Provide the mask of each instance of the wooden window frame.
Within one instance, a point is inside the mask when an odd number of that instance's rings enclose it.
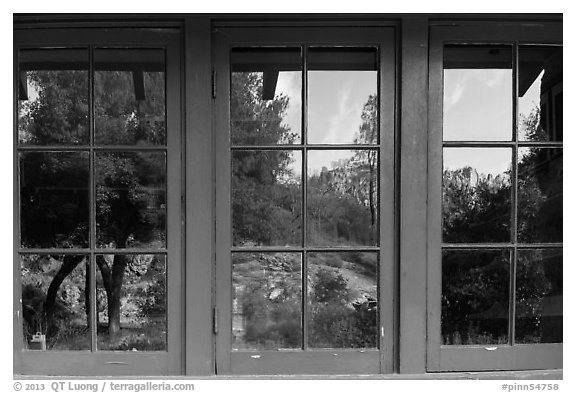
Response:
[[[395,324],[394,307],[396,282],[395,275],[396,266],[395,181],[396,140],[395,123],[395,30],[393,26],[379,27],[313,27],[309,26],[277,28],[273,27],[219,27],[214,35],[213,59],[217,80],[214,105],[215,156],[216,186],[216,299],[218,326],[216,338],[216,362],[218,374],[371,374],[390,373],[394,371]],[[329,349],[265,351],[244,350],[232,351],[231,344],[232,289],[231,272],[231,218],[231,189],[230,182],[231,144],[229,132],[229,79],[230,49],[234,47],[259,46],[299,46],[304,45],[378,47],[379,64],[380,130],[380,140],[377,146],[380,156],[380,184],[393,184],[385,190],[380,185],[379,202],[380,212],[379,245],[375,247],[359,247],[366,251],[378,251],[380,257],[379,280],[379,313],[378,332],[381,326],[386,334],[379,336],[379,349]],[[248,252],[306,252],[306,247],[294,247],[286,248],[262,247],[262,248],[242,250]],[[308,145],[303,140],[301,144],[275,146],[282,149],[306,151]],[[310,149],[324,148],[351,149],[351,145],[335,145],[318,145]],[[314,248],[315,251],[353,251],[354,248]],[[358,144],[357,148],[366,147]]]
[[[180,375],[183,370],[183,356],[182,343],[184,338],[183,325],[184,298],[182,294],[184,286],[182,256],[182,176],[181,159],[182,155],[180,69],[180,29],[172,27],[160,31],[136,27],[120,28],[105,29],[93,28],[21,29],[14,32],[14,77],[18,77],[18,62],[19,50],[23,48],[56,47],[85,47],[91,52],[97,47],[161,48],[165,50],[166,88],[166,112],[167,144],[159,147],[118,146],[96,147],[91,143],[85,146],[36,146],[18,145],[17,115],[18,91],[14,88],[14,167],[19,168],[18,152],[23,151],[165,151],[167,155],[166,191],[167,195],[166,247],[161,249],[118,249],[113,252],[128,254],[158,254],[167,256],[167,351],[136,352],[132,351],[42,351],[26,350],[23,344],[20,272],[20,254],[56,254],[60,252],[88,255],[93,261],[96,255],[112,253],[110,249],[97,248],[94,243],[95,215],[91,212],[91,248],[53,249],[28,249],[20,247],[19,201],[20,195],[18,175],[14,176],[14,198],[16,207],[14,215],[14,252],[13,265],[14,283],[13,292],[14,374],[60,375]],[[91,262],[91,282],[95,284],[96,266]],[[90,66],[89,79],[93,80],[93,67]],[[91,169],[89,182],[93,184],[93,169]]]
[[[429,126],[428,149],[428,212],[427,216],[428,234],[428,252],[427,329],[427,372],[448,371],[472,371],[546,369],[562,368],[563,343],[500,345],[476,345],[462,346],[441,344],[441,324],[442,237],[441,204],[442,190],[442,150],[444,145],[442,136],[443,70],[443,49],[446,44],[504,44],[527,45],[562,45],[562,22],[537,22],[533,23],[505,22],[460,22],[449,26],[438,24],[430,27],[429,78],[429,108],[428,118]],[[538,143],[533,146],[556,146],[562,143]],[[518,142],[503,142],[491,145],[511,146]],[[498,247],[509,248],[509,244],[504,243]],[[490,144],[478,142],[478,146]],[[519,143],[526,146],[531,143]]]
[[[22,343],[18,208],[14,209],[13,290],[14,374],[57,375],[225,375],[227,359],[216,368],[216,350],[213,329],[213,306],[217,304],[216,259],[220,245],[215,239],[218,223],[216,176],[218,170],[216,155],[223,137],[217,130],[223,120],[213,116],[219,110],[212,100],[213,29],[254,27],[253,40],[262,40],[262,28],[359,28],[386,27],[395,29],[396,60],[395,99],[395,185],[394,280],[393,319],[390,332],[385,332],[394,357],[378,370],[365,369],[364,373],[397,372],[403,374],[450,371],[545,369],[562,367],[562,344],[525,345],[488,351],[483,347],[443,347],[440,340],[441,250],[441,212],[442,130],[441,105],[442,46],[450,40],[495,43],[515,41],[528,44],[562,44],[562,15],[483,15],[480,23],[478,15],[463,14],[435,15],[409,15],[160,15],[116,15],[87,17],[83,15],[19,15],[15,17],[14,50],[14,79],[18,68],[18,50],[20,46],[110,45],[144,46],[156,43],[169,49],[166,78],[172,78],[167,90],[168,108],[169,134],[177,135],[181,144],[170,148],[177,167],[167,178],[180,213],[168,216],[169,233],[178,235],[179,246],[171,249],[179,276],[169,275],[169,288],[181,288],[181,295],[168,304],[168,353],[81,352],[77,351],[58,352],[22,351]],[[316,367],[313,372],[349,374],[353,359],[343,356],[334,368]],[[279,359],[271,362],[239,371],[263,374],[277,372]],[[175,32],[169,39],[158,34],[137,32],[145,28],[172,28]],[[14,175],[13,196],[17,208],[19,195],[18,178]],[[17,131],[15,127],[13,166],[17,168]],[[14,88],[14,125],[17,120],[17,92]],[[218,73],[218,89],[222,88],[223,74]],[[291,371],[299,372],[297,363]]]

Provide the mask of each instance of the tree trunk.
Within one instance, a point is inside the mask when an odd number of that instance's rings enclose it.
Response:
[[[51,319],[54,309],[56,297],[60,286],[64,280],[78,265],[84,258],[84,256],[78,255],[67,255],[63,257],[62,264],[58,272],[51,282],[47,292],[43,310],[44,314],[44,320],[46,331],[48,328],[48,324]]]
[[[370,175],[369,173],[370,178],[369,183],[369,201],[371,217],[371,222],[372,226],[376,225],[376,217],[377,213],[376,210],[377,203],[376,198],[377,200],[377,191],[375,185],[376,179],[375,172],[377,171],[376,164],[377,166],[376,157],[376,153],[369,152],[369,167]],[[371,157],[371,153],[373,156]]]
[[[85,278],[85,309],[87,321],[87,326],[90,331],[91,325],[91,318],[90,316],[91,312],[91,308],[90,304],[91,300],[90,291],[91,293],[90,278],[90,273],[89,275],[86,271]]]
[[[110,277],[110,281],[109,290],[107,291],[108,309],[108,314],[109,324],[108,328],[110,337],[114,337],[118,335],[120,331],[120,310],[122,290],[122,285],[125,271],[128,261],[128,256],[124,255],[115,255],[113,261],[112,269]]]

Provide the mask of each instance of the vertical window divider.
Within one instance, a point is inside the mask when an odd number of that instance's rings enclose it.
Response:
[[[89,238],[89,247],[90,251],[88,268],[90,269],[85,273],[89,274],[89,292],[91,300],[89,304],[90,310],[90,326],[91,352],[97,351],[97,300],[96,277],[96,256],[94,252],[96,245],[96,205],[95,167],[94,136],[95,130],[94,119],[94,46],[90,44],[89,49],[89,147],[89,206]]]
[[[308,154],[307,143],[307,93],[308,89],[307,76],[307,57],[308,45],[303,45],[302,48],[302,103],[301,135],[302,151],[302,174],[301,185],[302,196],[301,201],[302,233],[302,272],[301,276],[302,282],[302,349],[305,350],[308,348],[308,280],[307,245],[307,158]]]
[[[518,59],[518,41],[513,43],[512,64],[512,92],[513,96],[512,107],[512,132],[513,149],[512,147],[511,200],[512,204],[511,209],[511,240],[513,245],[511,258],[510,269],[509,322],[509,338],[508,336],[509,345],[513,346],[515,343],[514,339],[515,335],[515,325],[516,303],[515,299],[516,287],[517,244],[518,212],[518,197],[517,193],[518,183],[518,167],[517,163],[518,159],[518,90],[519,82],[518,78],[519,74]]]
[[[382,103],[382,90],[383,62],[382,58],[384,51],[381,44],[376,47],[377,59],[376,69],[377,75],[376,89],[377,99],[377,103],[376,140],[376,160],[377,164],[376,169],[376,179],[377,193],[376,197],[377,203],[376,235],[377,245],[377,258],[376,281],[378,283],[376,296],[378,305],[376,318],[377,324],[377,341],[378,349],[382,351],[386,348],[385,341],[385,328],[384,319],[382,314],[383,300],[381,280],[383,259],[382,250],[383,243],[382,218],[383,203],[384,199],[382,194],[383,176],[382,165],[381,161],[385,154],[382,132],[382,121],[381,117],[383,112]],[[381,360],[381,370],[383,370],[385,361],[382,353]],[[393,313],[390,317],[394,318]],[[372,194],[368,197],[372,198]]]

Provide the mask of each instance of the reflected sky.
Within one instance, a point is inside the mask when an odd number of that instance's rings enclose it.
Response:
[[[309,143],[332,144],[353,143],[362,122],[361,116],[364,105],[371,94],[375,94],[377,83],[377,72],[373,71],[309,71],[309,92],[308,115]],[[283,121],[292,131],[301,129],[301,85],[299,72],[280,72],[276,91],[276,96],[282,94],[290,97],[289,105]],[[336,162],[349,156],[349,152],[336,150],[325,151],[322,155],[309,155],[308,160],[308,166],[312,173],[319,172],[326,163]],[[296,162],[289,166],[295,168],[300,163]]]
[[[523,96],[519,97],[518,104],[518,108],[520,119],[524,116],[528,116],[531,112],[537,108],[540,108],[540,94],[541,88],[542,78],[544,74],[544,69],[535,80]]]
[[[456,140],[463,141],[512,140],[512,69],[444,69],[444,115],[443,126],[444,140]]]
[[[282,124],[288,126],[292,132],[298,133],[300,136],[301,124],[302,93],[301,90],[302,86],[301,79],[302,73],[299,71],[283,71],[278,73],[278,78],[275,93],[275,97],[282,95],[289,97],[289,102],[285,114],[284,113]]]
[[[361,117],[363,107],[370,95],[376,92],[377,71],[309,71],[309,143],[352,143],[362,122]],[[289,105],[283,122],[292,130],[299,130],[301,125],[300,109],[301,103],[301,85],[299,72],[280,72],[276,91],[276,96],[282,94],[290,97]],[[328,150],[320,155],[312,154],[308,156],[308,166],[310,174],[319,173],[324,165],[331,169],[330,164],[350,156],[350,151],[334,150]],[[289,167],[294,170],[300,167],[301,158],[293,154],[294,160]]]
[[[444,170],[455,170],[469,166],[475,169],[479,175],[490,175],[495,176],[504,172],[510,170],[512,153],[511,148],[443,148],[443,166]]]
[[[323,144],[334,143],[338,144],[347,143],[353,143],[362,122],[361,116],[364,105],[368,100],[370,95],[377,92],[377,71],[309,71],[308,76],[308,142]]]

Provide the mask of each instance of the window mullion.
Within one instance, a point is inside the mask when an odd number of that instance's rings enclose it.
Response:
[[[94,131],[94,46],[90,44],[89,51],[89,138],[90,142],[89,165],[89,223],[90,228],[89,233],[90,238],[89,245],[90,250],[89,263],[89,269],[87,272],[89,275],[89,290],[91,300],[89,304],[90,310],[90,327],[91,349],[93,352],[97,350],[97,310],[96,303],[97,299],[96,280],[96,256],[94,253],[96,246],[96,199],[95,172]]]
[[[510,285],[509,308],[509,344],[514,346],[515,328],[516,300],[515,301],[516,285],[517,247],[518,238],[517,234],[518,224],[518,131],[518,93],[519,79],[518,42],[515,42],[513,48],[512,65],[513,73],[512,84],[513,101],[512,105],[513,135],[512,135],[514,144],[512,152],[511,195],[511,201],[512,205],[511,214],[511,240],[513,245],[511,258],[510,271]]]
[[[308,142],[307,133],[307,109],[308,105],[307,98],[308,83],[307,74],[307,55],[308,45],[302,45],[302,89],[302,132],[301,143],[303,144],[302,157],[302,173],[301,178],[302,190],[301,207],[302,229],[302,245],[303,249],[302,256],[302,339],[302,347],[305,351],[308,347],[308,269],[307,250],[306,248],[308,244],[307,237],[307,183],[308,151],[307,146]]]

